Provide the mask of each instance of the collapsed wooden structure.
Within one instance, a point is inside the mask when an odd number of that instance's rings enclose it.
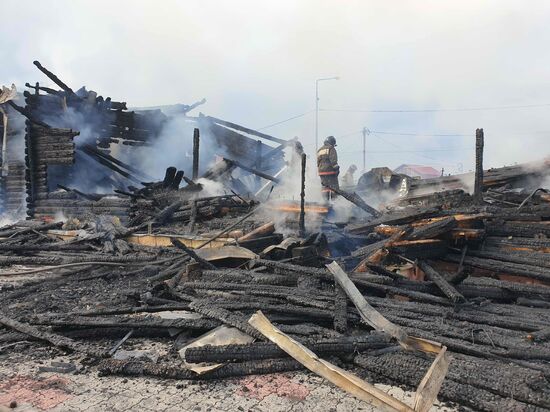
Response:
[[[113,101],[83,87],[75,91],[35,60],[34,65],[61,89],[25,84],[30,90],[23,93],[25,107],[14,104],[9,108],[10,123],[7,159],[20,159],[9,164],[0,180],[4,204],[3,212],[12,213],[25,207],[28,218],[53,218],[57,212],[69,217],[83,217],[89,214],[113,213],[127,222],[130,205],[127,197],[118,195],[112,190],[127,191],[128,186],[141,187],[152,179],[139,163],[141,157],[131,157],[141,147],[144,151],[156,144],[174,117],[166,116],[160,109],[132,111],[127,109],[126,103]],[[268,173],[278,170],[283,166],[283,153],[281,149],[287,145],[287,141],[229,122],[201,114],[197,117],[187,116],[188,112],[205,101],[182,106],[177,115],[186,127],[177,131],[183,135],[193,133],[193,127],[202,130],[203,145],[218,147],[220,155],[228,155],[234,160]],[[124,146],[130,151],[130,162],[121,160],[117,155]],[[100,192],[86,197],[80,188],[95,188]],[[261,140],[278,143],[278,149],[267,145]],[[208,158],[206,164],[215,160]]]
[[[193,140],[192,172],[168,165],[162,180],[116,156],[116,144],[132,148],[153,146],[169,117],[157,110],[129,112],[124,104],[82,89],[75,92],[37,63],[61,91],[37,85],[25,93],[26,107],[17,106],[27,124],[24,132],[25,164],[12,161],[1,181],[5,208],[17,205],[13,198],[24,176],[27,214],[33,218],[0,228],[0,356],[15,361],[24,360],[36,345],[48,344],[60,351],[81,353],[100,375],[147,376],[163,379],[210,380],[247,375],[308,369],[373,405],[403,411],[427,411],[436,398],[474,411],[550,410],[550,198],[542,184],[548,175],[548,163],[483,170],[483,130],[478,128],[473,197],[463,190],[465,176],[412,181],[407,194],[384,208],[371,206],[360,195],[342,190],[334,191],[353,206],[351,220],[339,223],[331,219],[333,205],[308,203],[305,182],[306,157],[302,153],[300,201],[267,201],[253,195],[245,176],[255,176],[273,186],[285,181],[277,171],[283,166],[283,149],[292,143],[210,116],[186,117]],[[223,155],[211,168],[200,170],[199,149],[210,138],[222,141]],[[370,384],[379,382],[416,390],[414,405],[403,404]],[[73,186],[88,165],[89,182],[111,185],[108,194],[90,193]],[[145,351],[121,355],[129,341],[138,346],[154,342],[168,349],[161,355]],[[73,112],[91,120],[92,130],[72,128]],[[224,185],[225,194],[210,195],[205,188],[209,181]],[[306,215],[318,218],[315,230],[305,226]],[[74,219],[52,219],[59,212]],[[272,148],[254,138],[277,143]],[[220,330],[226,338],[213,339]],[[197,105],[183,107],[184,114]]]
[[[369,381],[416,388],[435,358],[414,350],[405,350],[389,329],[371,331],[372,325],[362,321],[358,311],[325,264],[335,261],[345,270],[362,297],[402,333],[442,344],[450,354],[449,370],[441,385],[439,399],[482,411],[549,409],[550,315],[549,235],[550,205],[545,197],[535,194],[521,208],[468,201],[452,208],[411,206],[353,222],[343,228],[288,241],[271,225],[249,216],[259,205],[236,194],[210,199],[233,215],[208,219],[217,234],[237,220],[239,232],[222,238],[228,246],[203,249],[204,241],[193,250],[185,246],[185,238],[171,239],[176,248],[153,248],[130,242],[130,234],[140,229],[167,231],[174,222],[182,222],[187,230],[193,218],[199,223],[206,204],[198,197],[195,204],[178,201],[178,190],[169,189],[176,174],[172,169],[165,179],[135,196],[163,198],[168,206],[155,216],[143,212],[129,229],[103,221],[79,227],[91,233],[88,241],[47,239],[41,234],[62,224],[7,228],[0,235],[11,238],[0,243],[0,265],[54,265],[45,269],[54,275],[1,290],[3,314],[0,341],[8,343],[19,340],[46,341],[64,350],[81,352],[102,360],[98,367],[101,373],[174,379],[211,380],[243,375],[297,370],[305,367],[249,325],[248,318],[259,309],[281,332],[323,357],[351,369]],[[177,348],[156,361],[118,359],[115,351],[128,339],[140,341],[154,340]],[[257,341],[185,348],[194,338],[224,325],[238,330]],[[219,365],[204,373],[193,372],[193,366],[205,362]],[[68,290],[81,299],[66,299]],[[19,271],[0,271],[13,278]],[[80,302],[95,302],[84,309]],[[156,314],[173,313],[168,319]],[[247,225],[239,216],[249,217]]]

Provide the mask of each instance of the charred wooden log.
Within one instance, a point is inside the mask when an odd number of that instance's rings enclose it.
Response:
[[[465,256],[463,265],[483,269],[492,274],[493,276],[498,277],[502,275],[517,275],[523,277],[539,280],[550,284],[550,275],[547,269],[536,266],[509,262],[504,262],[497,260]],[[452,262],[458,263],[462,260],[460,256],[449,254],[442,259]]]
[[[442,276],[438,272],[425,262],[419,260],[418,265],[423,272],[429,280],[433,281],[443,293],[446,296],[455,304],[466,301],[465,300],[464,296],[459,292]]]
[[[334,306],[334,329],[338,332],[342,333],[346,333],[348,327],[347,322],[348,317],[347,308],[347,296],[345,292],[339,285],[335,285]]]
[[[106,357],[107,353],[99,349],[95,349],[66,337],[42,330],[29,324],[22,323],[3,315],[0,315],[0,324],[17,331],[33,337],[33,338],[46,341],[57,347],[66,350],[86,353],[95,357]]]
[[[203,267],[209,269],[216,269],[216,267],[212,264],[206,260],[200,257],[191,249],[181,242],[176,238],[171,238],[171,243],[177,248],[183,251]]]
[[[238,362],[252,360],[257,360],[283,358],[290,356],[273,343],[261,342],[247,344],[238,344],[219,346],[206,346],[190,348],[185,351],[185,360],[190,363],[213,362],[211,363],[230,362]],[[308,348],[317,354],[343,356],[359,352],[384,348],[390,345],[390,338],[382,334],[373,334],[352,339],[347,338],[335,340],[311,343],[305,344]]]
[[[550,237],[550,226],[546,224],[542,223],[511,222],[496,221],[486,222],[486,231],[489,236],[533,237],[539,235],[543,235],[546,237]]]
[[[376,218],[381,216],[380,212],[371,206],[366,203],[361,197],[354,192],[347,192],[341,189],[328,185],[326,185],[330,190],[341,196],[358,207],[366,212],[372,216],[376,217]]]
[[[439,395],[442,399],[459,403],[470,407],[476,410],[488,411],[517,410],[536,410],[535,405],[548,408],[547,401],[531,388],[539,387],[544,378],[539,373],[534,376],[532,371],[493,361],[481,362],[468,357],[456,357],[453,361],[453,366],[449,370],[441,388]],[[378,377],[389,379],[394,382],[416,387],[418,383],[429,366],[431,360],[403,352],[395,354],[389,354],[378,356],[360,356],[356,358],[356,363]],[[509,393],[516,393],[516,387],[520,394],[511,398]],[[484,367],[479,367],[480,362]]]
[[[146,376],[167,379],[194,380],[205,380],[220,379],[241,376],[285,372],[303,369],[303,365],[292,359],[277,359],[273,360],[256,361],[227,364],[210,372],[200,375],[181,367],[181,365],[159,365],[146,362],[131,360],[124,361],[112,360],[103,360],[98,367],[101,375]]]
[[[408,236],[408,240],[412,240],[429,239],[435,238],[447,233],[456,227],[458,223],[454,217],[449,217],[444,219],[433,222],[426,225],[415,228],[413,232]]]
[[[251,336],[261,340],[266,339],[263,335],[255,329],[248,325],[246,318],[214,305],[208,304],[198,301],[194,301],[190,303],[190,308],[199,313],[209,318],[218,320],[226,324],[234,327]]]
[[[384,215],[377,219],[371,221],[366,224],[361,224],[347,225],[346,230],[351,234],[367,234],[375,227],[382,224],[389,225],[399,225],[408,224],[414,221],[435,216],[438,215],[439,210],[434,208],[430,209],[420,209],[411,207],[399,212],[389,213]]]
[[[42,316],[32,321],[35,324],[52,326],[61,329],[96,328],[125,328],[138,329],[143,328],[174,329],[208,330],[220,325],[218,322],[207,319],[164,319],[153,317],[146,317],[138,319],[129,317],[107,318],[79,317],[64,318],[57,316]]]

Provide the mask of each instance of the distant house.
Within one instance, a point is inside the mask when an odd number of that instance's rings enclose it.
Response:
[[[394,170],[395,173],[404,174],[411,177],[416,178],[426,179],[433,178],[441,176],[441,172],[429,166],[418,165],[408,164],[403,164]]]

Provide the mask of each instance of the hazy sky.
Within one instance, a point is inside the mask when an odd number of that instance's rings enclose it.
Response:
[[[35,58],[75,89],[83,85],[113,99],[126,101],[132,106],[190,103],[205,97],[208,102],[199,111],[257,129],[309,111],[306,116],[263,130],[282,138],[300,137],[310,154],[314,149],[314,79],[339,75],[341,80],[322,82],[320,108],[344,110],[320,112],[320,139],[329,134],[336,135],[343,169],[354,161],[361,169],[362,127],[383,133],[372,133],[367,140],[367,168],[384,165],[395,167],[402,163],[426,164],[452,172],[472,169],[475,128],[484,127],[486,139],[486,166],[496,166],[541,158],[550,154],[550,53],[550,1],[476,1],[472,0],[446,1],[303,1],[297,0],[251,1],[166,1],[2,0],[0,79],[4,85],[15,83],[22,90],[25,82],[39,81],[45,85],[51,83],[31,64]],[[547,105],[520,109],[402,113],[366,112],[370,110],[407,110],[479,108],[527,105]],[[385,134],[394,132],[411,133],[415,136]],[[467,136],[429,136],[436,134],[458,134]]]

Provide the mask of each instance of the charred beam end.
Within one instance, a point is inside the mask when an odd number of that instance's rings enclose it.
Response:
[[[193,181],[197,180],[199,176],[199,156],[200,136],[200,132],[198,128],[194,128],[193,137],[193,158],[192,179]]]
[[[483,196],[482,192],[483,188],[483,160],[484,138],[484,133],[482,128],[480,129],[476,129],[476,153],[475,157],[476,163],[475,175],[474,194],[474,200],[479,204],[483,202]]]
[[[226,121],[216,118],[209,116],[205,117],[214,123],[215,123],[243,132],[272,141],[276,142],[280,144],[287,144],[288,141],[271,136],[264,133],[259,132],[255,130],[251,129]]]
[[[171,186],[169,187],[173,190],[178,190],[180,185],[182,181],[184,176],[184,172],[183,170],[179,170],[176,174],[173,181]]]
[[[167,188],[170,187],[175,177],[177,171],[176,167],[171,166],[167,168],[165,172],[165,176],[163,182],[163,187]]]
[[[467,301],[466,300],[463,295],[459,292],[433,268],[425,262],[419,260],[418,265],[424,273],[428,279],[434,282],[437,287],[441,290],[443,294],[449,298],[454,304],[459,303]]]
[[[66,92],[71,95],[76,96],[73,90],[63,82],[54,74],[42,66],[40,62],[36,60],[32,62],[35,66],[49,78],[57,85]]]

